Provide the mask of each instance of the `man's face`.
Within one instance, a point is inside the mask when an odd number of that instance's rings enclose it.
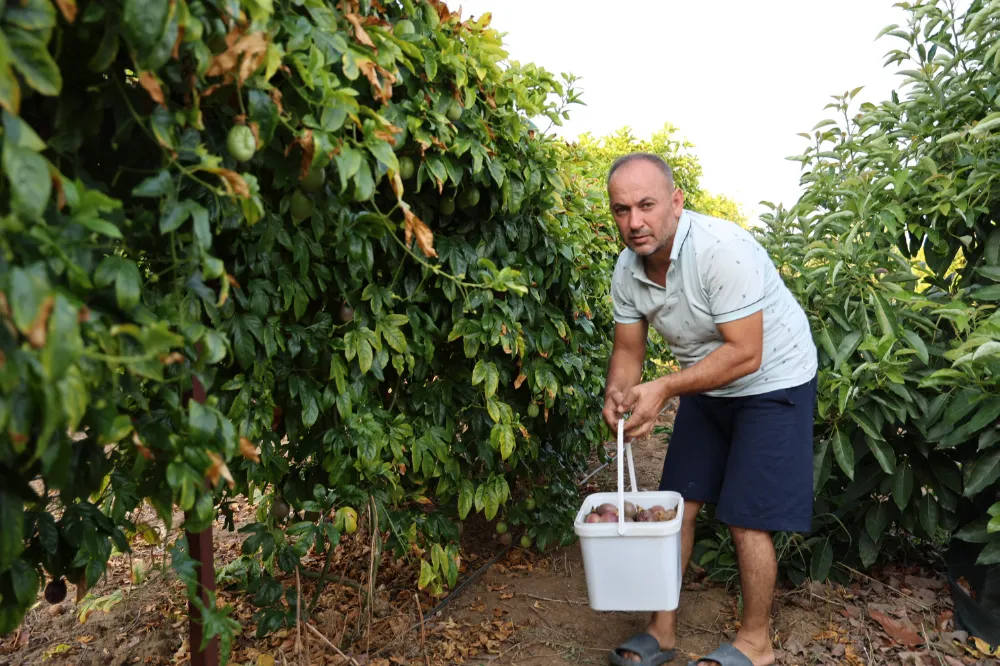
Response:
[[[614,174],[608,186],[611,212],[626,246],[640,256],[647,257],[665,248],[675,235],[678,220],[683,210],[683,193],[675,188],[658,166],[645,160],[635,160],[620,167]]]

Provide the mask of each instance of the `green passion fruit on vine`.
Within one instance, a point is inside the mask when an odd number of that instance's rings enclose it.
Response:
[[[520,542],[520,546],[525,549],[531,548],[533,542],[532,537],[526,534],[521,537]]]
[[[238,161],[243,162],[250,160],[256,152],[256,140],[252,131],[247,125],[234,125],[230,130],[227,136],[227,150],[232,157]]]
[[[472,187],[465,190],[458,198],[458,205],[462,210],[474,207],[479,203],[481,196],[477,187]]]
[[[415,172],[415,164],[413,158],[406,156],[404,156],[398,159],[399,165],[399,174],[401,179],[406,180],[412,178]]]
[[[539,406],[535,403],[530,403],[527,409],[528,416],[532,418],[539,416]]]
[[[524,505],[525,509],[529,511],[534,510],[536,506],[536,503],[533,497],[529,497],[525,500]]]
[[[313,208],[313,201],[301,190],[296,190],[292,196],[289,209],[293,218],[297,220],[303,220],[307,218],[311,215]]]
[[[454,198],[450,197],[442,197],[439,202],[439,212],[446,216],[453,215],[456,209],[456,204]]]
[[[302,189],[310,193],[315,193],[320,191],[325,183],[326,178],[325,171],[321,168],[314,167],[309,172],[305,178],[301,182]]]
[[[447,118],[452,122],[456,122],[461,118],[462,112],[462,108],[457,101],[452,100],[448,107],[446,114]]]
[[[496,524],[496,529],[495,527],[497,533],[502,535],[508,532],[508,527],[506,523],[501,521]]]

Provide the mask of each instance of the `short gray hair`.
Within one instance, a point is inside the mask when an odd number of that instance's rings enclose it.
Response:
[[[659,168],[670,184],[672,189],[674,186],[674,180],[672,170],[668,163],[662,158],[654,153],[642,152],[634,152],[622,156],[616,159],[611,166],[609,170],[605,187],[609,187],[611,179],[615,172],[621,167],[629,163],[636,161],[645,161],[653,164]]]

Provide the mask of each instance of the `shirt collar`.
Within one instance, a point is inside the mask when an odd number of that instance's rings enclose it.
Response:
[[[670,257],[671,265],[676,261],[683,245],[690,232],[691,226],[691,222],[688,211],[684,209],[679,218]],[[655,284],[650,281],[646,273],[644,263],[642,259],[639,255],[633,253],[633,264],[632,269],[633,277],[650,284]]]

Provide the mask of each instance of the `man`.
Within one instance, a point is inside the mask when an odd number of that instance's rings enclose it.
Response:
[[[655,154],[633,153],[618,159],[610,169],[607,183],[611,212],[626,245],[617,262],[612,283],[615,320],[614,346],[608,373],[603,417],[613,430],[626,414],[625,437],[638,439],[650,434],[658,415],[672,397],[681,397],[659,489],[679,492],[685,503],[682,531],[682,567],[686,571],[692,552],[696,518],[704,502],[716,504],[716,516],[729,526],[737,552],[743,595],[743,617],[736,639],[696,662],[698,666],[767,666],[775,662],[768,626],[778,564],[770,533],[777,531],[810,532],[813,497],[812,432],[818,358],[806,315],[785,286],[765,250],[739,225],[684,210],[684,194],[675,187],[669,166]],[[654,613],[647,630],[613,650],[611,663],[653,666],[672,660],[676,645],[676,611]],[[649,325],[663,336],[683,369],[653,381],[641,383]]]

